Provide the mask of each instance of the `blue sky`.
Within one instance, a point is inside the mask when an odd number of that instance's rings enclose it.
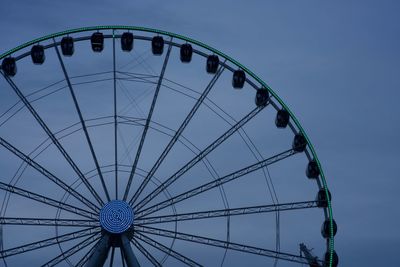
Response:
[[[339,227],[335,242],[342,266],[397,266],[396,252],[400,246],[400,234],[397,221],[400,217],[400,210],[397,206],[400,168],[398,150],[400,146],[399,94],[400,82],[400,23],[399,18],[400,4],[396,1],[189,1],[67,1],[36,1],[28,4],[24,1],[4,1],[0,1],[0,52],[4,52],[28,40],[54,32],[83,26],[116,24],[146,26],[183,34],[213,46],[236,59],[266,81],[278,94],[297,116],[311,139],[322,163],[333,198],[333,213]]]

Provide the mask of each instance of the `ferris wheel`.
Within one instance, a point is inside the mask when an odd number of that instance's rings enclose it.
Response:
[[[247,68],[227,55],[203,43],[181,35],[154,29],[130,26],[95,26],[64,31],[32,40],[1,55],[0,110],[0,196],[2,200],[0,219],[0,254],[2,266],[140,266],[338,266],[338,257],[334,249],[334,239],[337,229],[331,210],[331,197],[322,168],[312,144],[298,121],[288,107],[268,85]]]

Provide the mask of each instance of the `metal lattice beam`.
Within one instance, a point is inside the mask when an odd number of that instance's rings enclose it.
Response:
[[[66,211],[74,213],[81,216],[93,219],[98,219],[98,214],[93,213],[79,208],[71,205],[60,202],[51,198],[46,197],[21,188],[9,185],[2,182],[0,182],[0,189],[8,192],[13,193],[48,205],[65,210]]]
[[[33,218],[27,218],[5,217],[0,217],[0,225],[22,225],[45,226],[60,226],[83,227],[95,227],[100,226],[100,224],[98,220],[87,220],[65,219],[55,219]]]
[[[157,216],[135,219],[135,225],[143,225],[163,223],[181,221],[188,220],[192,220],[212,218],[230,216],[244,215],[260,213],[276,212],[292,210],[313,208],[317,207],[317,201],[306,201],[304,202],[282,203],[283,204],[264,205],[254,206],[239,208],[227,209],[213,210],[198,212],[186,213],[173,215]]]
[[[17,247],[0,251],[0,258],[4,258],[24,253],[30,251],[39,249],[54,245],[68,241],[78,238],[87,236],[92,234],[97,233],[100,231],[98,227],[94,228],[77,231],[72,233],[66,234],[43,240],[31,243]]]
[[[86,239],[80,242],[76,245],[69,249],[63,252],[51,260],[46,263],[41,266],[43,267],[50,267],[55,266],[76,253],[90,245],[92,243],[99,239],[101,235],[101,233],[97,233],[97,234],[92,235]]]
[[[160,185],[142,200],[136,205],[135,204],[134,210],[139,210],[164,190],[178,179],[185,173],[221,144],[240,128],[242,127],[256,115],[265,107],[263,105],[262,107],[258,107],[254,109],[234,125],[211,144],[186,164],[179,170]]]
[[[171,205],[207,191],[226,183],[248,174],[255,171],[272,164],[291,156],[296,153],[294,150],[290,149],[254,164],[229,174],[223,177],[214,180],[210,182],[197,187],[193,189],[154,205],[148,208],[142,210],[135,213],[138,218],[155,212]]]
[[[266,249],[247,245],[219,240],[206,237],[188,234],[166,230],[149,227],[138,226],[134,229],[140,233],[144,233],[176,239],[197,243],[210,246],[219,247],[223,248],[261,256],[276,258],[283,260],[305,264],[308,263],[307,259],[303,257],[287,253]]]
[[[134,245],[155,267],[162,267],[162,265],[153,257],[151,253],[146,250],[137,240],[133,239],[131,241]]]
[[[115,30],[113,30],[113,98],[114,120],[114,151],[115,177],[115,195],[116,195],[115,199],[118,199],[118,144],[117,125],[118,127],[117,118],[117,91],[116,87],[117,83],[116,70],[116,63],[115,42]],[[112,255],[114,256],[114,249]]]

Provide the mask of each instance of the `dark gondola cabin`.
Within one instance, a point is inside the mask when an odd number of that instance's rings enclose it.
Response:
[[[327,221],[326,219],[322,225],[321,232],[321,233],[324,238],[330,238],[331,234],[334,236],[336,235],[337,231],[337,225],[335,221],[336,220],[332,220],[333,224],[332,230],[330,226],[330,222],[328,218]],[[332,231],[333,230],[333,233]]]
[[[2,62],[2,69],[5,75],[10,76],[15,76],[15,75],[17,72],[17,67],[16,63],[15,58],[11,57],[6,57],[8,58],[4,58]]]
[[[155,55],[161,55],[163,54],[164,46],[164,41],[163,37],[159,36],[156,36],[152,38],[152,53]]]
[[[65,56],[72,56],[74,52],[74,41],[72,37],[68,36],[67,37],[63,37],[61,41],[61,46],[62,54]]]
[[[262,89],[258,89],[255,98],[255,103],[257,107],[262,107],[267,105],[269,100],[269,93],[267,89],[263,88]]]
[[[306,176],[311,179],[314,178],[318,178],[319,174],[320,176],[320,171],[318,165],[316,161],[313,160],[309,162],[306,169]]]
[[[328,198],[329,196],[329,200],[331,200],[331,195],[329,191],[328,192],[328,197],[327,196],[324,188],[321,188],[318,192],[316,199],[317,205],[317,206],[321,208],[325,208],[328,207]]]
[[[219,59],[217,55],[209,55],[207,58],[206,69],[207,73],[216,73],[218,69],[219,63]]]
[[[191,61],[193,52],[192,46],[189,44],[183,44],[180,49],[180,58],[181,62],[188,63]]]
[[[239,70],[234,71],[232,81],[232,85],[235,89],[239,89],[243,88],[245,80],[246,80],[246,76],[244,71],[239,69]]]
[[[132,33],[128,32],[124,32],[121,37],[121,45],[122,51],[129,52],[133,49],[133,45],[134,37]]]
[[[332,263],[331,267],[337,267],[339,262],[339,259],[337,254],[335,250],[333,250],[332,257]],[[331,252],[327,251],[324,256],[325,263],[324,267],[326,266],[327,267],[329,266],[330,258],[330,253]]]
[[[279,109],[281,110],[278,110],[275,121],[276,126],[279,128],[286,128],[289,122],[290,117],[289,112],[284,109]]]
[[[296,134],[293,140],[292,147],[293,150],[297,152],[303,152],[305,149],[307,145],[307,142],[305,137],[300,133]]]
[[[43,64],[45,60],[45,58],[44,47],[41,45],[33,45],[31,49],[31,54],[32,62],[35,64]]]
[[[96,32],[92,34],[91,39],[91,46],[93,51],[96,52],[102,52],[102,51],[104,47],[104,36],[103,34],[99,32]]]

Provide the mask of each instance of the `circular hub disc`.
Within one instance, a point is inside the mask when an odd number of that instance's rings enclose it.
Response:
[[[124,232],[130,228],[133,223],[133,211],[129,204],[123,201],[117,200],[113,200],[104,205],[100,212],[100,223],[102,228],[107,231],[114,234],[119,234]]]

